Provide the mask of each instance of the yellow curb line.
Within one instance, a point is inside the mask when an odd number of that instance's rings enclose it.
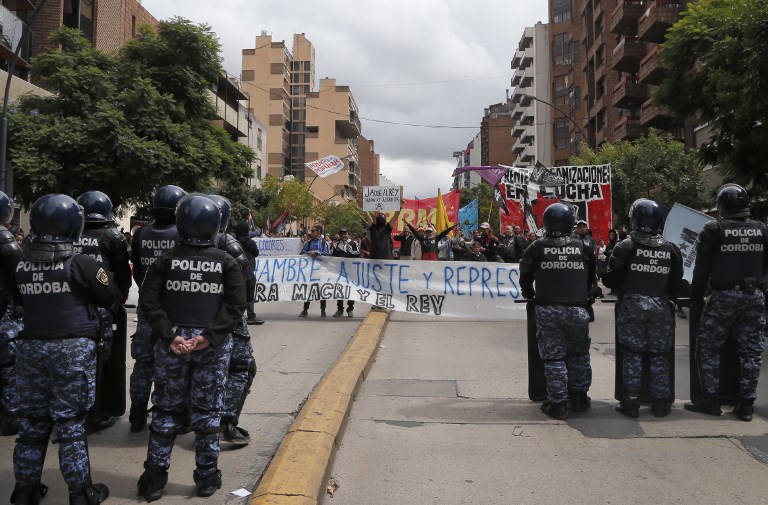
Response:
[[[313,505],[321,503],[326,493],[325,485],[336,450],[340,443],[352,403],[375,358],[379,343],[390,314],[384,311],[371,311],[364,320],[334,366],[326,373],[312,393],[292,424],[269,465],[254,494],[251,505]]]

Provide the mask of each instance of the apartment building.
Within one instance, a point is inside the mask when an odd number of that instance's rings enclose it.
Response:
[[[510,112],[510,106],[506,103],[497,103],[485,108],[480,128],[481,140],[480,146],[481,156],[481,164],[484,166],[511,165],[513,160],[512,149],[513,139],[510,133],[513,125],[513,121]]]
[[[373,140],[370,140],[361,135],[358,138],[358,155],[360,171],[360,177],[362,186],[381,186],[382,176],[380,172],[380,155],[375,152],[375,144]],[[357,198],[358,203],[362,208],[362,191],[358,191]]]
[[[454,152],[453,157],[457,159],[457,167],[470,166],[482,166],[481,155],[481,149],[475,149],[475,146],[480,146],[482,142],[482,133],[478,132],[473,139],[467,145],[466,149]],[[474,171],[470,171],[457,175],[454,179],[452,189],[467,189],[482,182],[482,179],[478,173]]]
[[[554,136],[553,123],[553,111],[550,73],[551,69],[549,48],[548,25],[540,22],[533,26],[525,28],[511,64],[513,72],[511,84],[514,88],[511,96],[508,100],[510,114],[513,122],[512,135],[512,159],[510,164],[517,167],[532,167],[537,161],[547,166],[552,166],[552,149]],[[571,49],[558,46],[558,57],[565,58],[569,56]],[[563,133],[568,130],[562,129],[559,133]]]
[[[620,0],[610,13],[608,30],[619,40],[612,53],[611,68],[622,75],[613,98],[614,106],[625,110],[628,138],[638,136],[651,127],[671,132],[677,137],[690,143],[693,135],[690,125],[684,128],[676,127],[671,114],[664,108],[653,105],[651,96],[655,87],[662,83],[665,73],[665,68],[659,56],[659,45],[663,42],[667,30],[680,19],[681,12],[687,7],[687,0]]]
[[[320,79],[315,89],[315,48],[304,34],[295,34],[291,50],[286,46],[285,41],[273,41],[272,36],[263,31],[256,39],[255,48],[242,50],[242,80],[251,97],[250,104],[255,116],[263,120],[268,130],[266,152],[266,172],[277,177],[292,176],[300,181],[312,180],[315,173],[305,170],[305,163],[330,155],[336,155],[344,161],[345,169],[320,181],[312,183],[311,189],[319,201],[339,201],[356,199],[362,183],[358,146],[361,127],[357,105],[349,87],[337,85],[335,79]]]

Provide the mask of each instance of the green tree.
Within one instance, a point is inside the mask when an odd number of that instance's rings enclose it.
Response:
[[[325,229],[332,235],[337,233],[340,228],[347,228],[351,236],[365,235],[367,228],[363,211],[355,200],[350,202],[336,205],[328,203],[324,203],[320,205],[314,210],[313,214],[321,218]]]
[[[730,180],[753,187],[753,193],[765,202],[768,191],[768,173],[765,169],[765,154],[768,150],[768,95],[765,91],[768,79],[768,9],[765,0],[702,0],[696,4],[688,3],[688,13],[669,30],[660,53],[668,74],[655,95],[655,102],[667,107],[681,118],[695,116],[701,124],[709,124],[712,128],[711,139],[701,148],[705,161],[718,165],[720,172]]]
[[[9,114],[9,161],[14,169],[17,201],[27,206],[44,193],[59,192],[77,196],[86,190],[97,189],[108,193],[116,208],[124,203],[146,207],[155,189],[162,184],[176,184],[188,191],[201,191],[215,185],[237,186],[252,175],[251,162],[255,155],[249,147],[233,141],[223,129],[213,123],[215,108],[207,93],[210,83],[216,82],[222,71],[218,40],[206,25],[196,26],[182,19],[161,22],[157,31],[147,26],[141,28],[139,36],[114,55],[95,50],[78,30],[63,28],[51,37],[61,49],[43,54],[34,60],[31,71],[44,87],[55,94],[46,97],[24,95]]]
[[[649,198],[661,203],[668,211],[675,202],[694,208],[700,208],[703,203],[698,193],[703,181],[702,165],[695,153],[685,151],[684,145],[667,134],[659,135],[652,129],[647,136],[634,140],[602,145],[597,153],[583,145],[582,154],[571,158],[570,162],[575,165],[585,165],[611,163],[611,175],[612,207],[616,219],[613,226],[629,226],[628,217],[629,209],[634,201],[639,198]]]
[[[295,180],[282,182],[274,176],[268,175],[263,181],[261,189],[254,192],[257,207],[251,209],[256,225],[260,227],[266,226],[266,222],[274,223],[284,212],[286,208],[290,205],[288,216],[299,220],[311,216],[314,197],[305,184]]]
[[[478,225],[483,222],[487,221],[492,230],[499,230],[499,207],[494,198],[494,188],[486,182],[482,182],[466,189],[462,189],[460,197],[460,207],[464,207],[477,197],[479,202],[478,209]]]

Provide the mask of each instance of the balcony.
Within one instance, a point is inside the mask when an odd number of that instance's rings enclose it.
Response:
[[[525,55],[525,51],[521,51],[520,50],[516,51],[514,56],[512,60],[511,61],[511,70],[515,70],[519,68],[523,58]]]
[[[22,35],[27,26],[12,12],[6,7],[0,6],[0,58],[9,60],[16,50],[20,43]],[[32,44],[33,34],[31,31],[26,40],[19,53],[19,59],[17,63],[23,66],[28,66]]]
[[[625,36],[616,46],[613,50],[611,57],[611,67],[614,71],[633,73],[637,73],[639,69],[640,63],[646,52],[646,43]]]
[[[667,70],[662,61],[659,55],[659,46],[656,46],[640,61],[639,78],[641,83],[652,85],[658,85],[662,82]]]
[[[526,133],[526,125],[524,125],[519,123],[513,127],[512,132],[512,136],[518,139],[522,139],[522,138]]]
[[[675,122],[675,118],[666,107],[657,106],[653,104],[653,99],[649,99],[641,105],[641,111],[640,122],[644,128],[654,127],[663,130],[667,130],[672,127]]]
[[[3,5],[10,10],[15,11],[20,11],[33,10],[36,8],[33,0],[4,0]]]
[[[640,118],[632,116],[626,116],[619,120],[614,127],[614,140],[630,140],[639,138],[643,134],[644,130],[640,122]]]
[[[648,99],[648,89],[647,85],[636,82],[630,81],[624,78],[615,86],[613,91],[612,106],[624,109],[635,109]]]
[[[336,139],[356,139],[361,133],[361,124],[356,112],[353,110],[349,111],[350,116],[349,120],[335,120],[336,134]]]
[[[520,40],[518,46],[519,50],[524,50],[530,47],[533,43],[534,30],[533,27],[526,27]]]
[[[637,35],[639,39],[649,42],[662,43],[669,28],[680,19],[681,0],[653,0],[638,21],[638,28]]]
[[[638,20],[645,10],[645,0],[620,0],[618,4],[611,14],[609,22],[609,32],[621,35],[636,35],[638,26]]]

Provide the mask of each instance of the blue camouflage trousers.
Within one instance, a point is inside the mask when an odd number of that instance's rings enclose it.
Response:
[[[155,364],[154,373],[155,389],[152,394],[153,410],[147,456],[147,463],[168,470],[176,434],[181,427],[184,414],[189,409],[190,421],[195,433],[196,463],[198,476],[203,478],[211,475],[216,471],[219,453],[218,434],[220,430],[220,419],[226,387],[226,375],[232,349],[232,342],[230,337],[218,347],[211,346],[182,356],[174,354],[163,341],[158,341],[155,348]],[[182,328],[179,334],[187,340],[201,333],[202,329]]]
[[[95,393],[96,357],[95,342],[89,338],[67,338],[50,340],[19,340],[17,362],[17,380],[16,401],[22,416],[13,457],[15,478],[18,485],[33,486],[39,483],[45,458],[50,432],[55,428],[59,444],[59,463],[61,472],[66,483],[71,488],[87,485],[90,481],[90,465],[84,421],[87,411],[93,406]]]
[[[557,403],[567,401],[569,392],[574,393],[587,392],[591,384],[592,375],[589,352],[591,341],[589,335],[589,314],[585,308],[558,305],[548,306],[536,305],[535,310],[539,353],[543,362],[547,388],[548,401]]]
[[[762,362],[761,356],[764,349],[765,297],[760,290],[747,291],[737,288],[723,290],[715,290],[708,300],[703,310],[697,336],[696,345],[697,361],[703,393],[711,398],[719,393],[720,371],[720,349],[729,336],[736,340],[740,371],[740,398],[754,401]]]
[[[141,405],[146,405],[150,398],[152,383],[152,376],[154,368],[155,338],[154,340],[151,328],[143,312],[137,308],[137,328],[131,343],[131,356],[135,360],[134,367],[130,376],[129,394],[132,404]]]
[[[623,296],[619,310],[616,329],[618,342],[622,347],[622,378],[624,397],[637,398],[640,392],[641,384],[643,355],[648,353],[651,396],[654,399],[666,399],[670,397],[670,370],[668,354],[674,342],[674,320],[668,299],[659,297],[632,294]]]
[[[16,338],[23,327],[23,322],[21,317],[17,317],[13,315],[13,310],[10,305],[0,321],[0,408],[5,414],[15,415],[18,409],[13,402],[13,398],[16,385],[16,370],[15,365],[18,345]]]
[[[226,394],[221,418],[237,424],[241,410],[256,372],[256,368],[246,316],[244,315],[241,323],[231,336],[233,345],[229,367],[226,388]]]

